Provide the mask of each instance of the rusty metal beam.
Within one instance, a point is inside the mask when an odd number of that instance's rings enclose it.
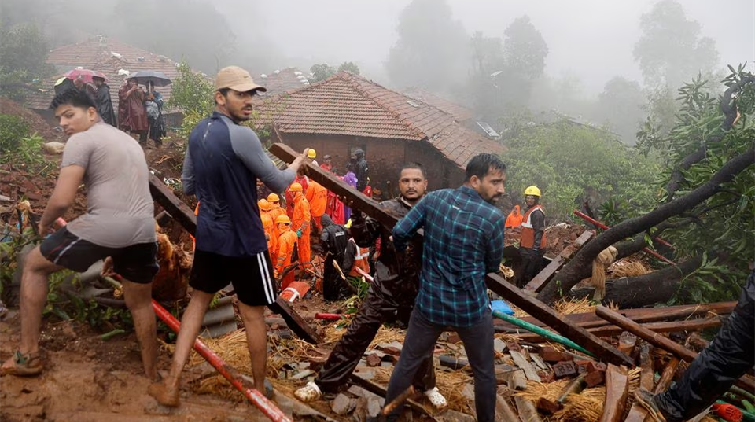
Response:
[[[193,235],[196,233],[197,222],[197,218],[189,207],[174,194],[171,188],[166,185],[157,177],[151,174],[149,179],[150,191],[154,200],[158,203],[188,232]],[[276,302],[268,306],[273,312],[278,313],[284,318],[288,326],[297,336],[310,343],[317,344],[322,341],[321,337],[307,323],[288,303],[279,298]]]
[[[525,286],[525,289],[539,293],[542,289],[551,279],[556,272],[589,240],[596,235],[594,230],[586,230],[575,242],[575,243],[567,247],[540,272]]]

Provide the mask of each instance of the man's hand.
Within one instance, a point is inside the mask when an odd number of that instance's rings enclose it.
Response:
[[[49,234],[50,226],[46,225],[44,225],[41,221],[38,226],[38,233],[41,238],[43,238],[47,235]]]

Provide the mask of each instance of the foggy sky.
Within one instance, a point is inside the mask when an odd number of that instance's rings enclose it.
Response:
[[[632,56],[633,45],[640,37],[639,19],[641,14],[650,11],[656,0],[630,0],[616,1],[594,0],[545,1],[449,0],[455,18],[459,19],[470,34],[478,30],[489,36],[502,36],[505,28],[517,17],[526,14],[541,32],[549,47],[545,73],[554,78],[573,73],[579,76],[587,93],[596,94],[611,77],[618,75],[641,81],[641,74]],[[302,67],[315,62],[326,62],[335,66],[344,61],[356,61],[367,77],[387,83],[383,64],[389,49],[397,40],[396,27],[400,12],[411,0],[323,0],[313,1],[291,0],[257,2],[255,17],[249,19],[249,26],[262,26],[264,36],[282,57],[280,67],[291,65]],[[713,38],[720,55],[720,66],[748,61],[748,69],[755,70],[755,0],[728,0],[715,2],[707,0],[683,0],[682,4],[688,19],[698,20],[702,27],[702,35]],[[233,29],[239,36],[240,41],[244,39],[244,28],[234,24],[243,20],[243,12],[236,10]],[[255,73],[269,72],[274,69],[253,69]],[[217,0],[217,4],[230,0]]]

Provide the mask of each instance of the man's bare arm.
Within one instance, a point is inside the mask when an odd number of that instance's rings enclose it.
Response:
[[[47,204],[39,223],[40,234],[44,235],[48,228],[54,223],[57,218],[62,217],[74,201],[76,193],[84,178],[85,169],[78,165],[70,165],[62,168],[53,192]]]

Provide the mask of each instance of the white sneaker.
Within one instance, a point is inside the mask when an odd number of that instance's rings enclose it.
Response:
[[[447,405],[447,401],[445,397],[440,393],[437,387],[431,389],[424,392],[425,395],[432,404],[436,409],[444,409]]]
[[[318,399],[322,396],[322,392],[316,383],[310,380],[307,385],[295,391],[295,397],[303,402],[309,402],[314,401]]]

